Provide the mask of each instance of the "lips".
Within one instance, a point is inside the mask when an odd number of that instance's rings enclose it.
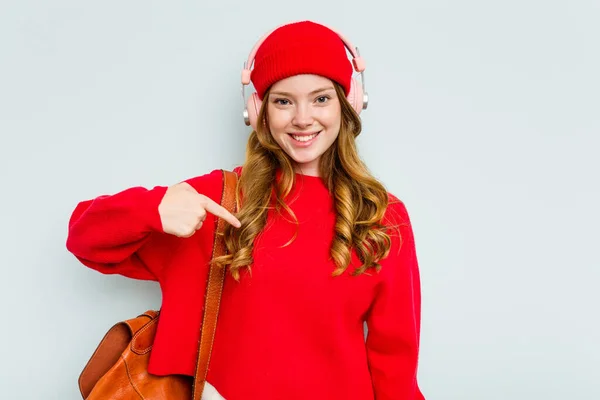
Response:
[[[322,131],[317,131],[319,132],[298,133],[289,133],[290,136],[297,142],[302,143],[306,143],[310,142],[318,136],[321,132]]]
[[[296,136],[308,136],[313,135],[321,132],[319,131],[315,131],[311,132],[292,132],[288,133],[288,134]]]

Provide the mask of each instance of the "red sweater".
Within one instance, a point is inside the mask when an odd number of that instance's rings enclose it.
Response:
[[[400,230],[403,240],[402,248],[397,237],[393,237],[391,253],[383,262],[381,272],[351,277],[352,265],[343,276],[331,277],[335,265],[329,256],[335,221],[333,198],[320,178],[296,174],[297,181],[288,200],[300,223],[298,236],[290,246],[282,247],[295,232],[295,225],[287,218],[270,211],[266,228],[256,240],[252,276],[243,272],[239,284],[228,275],[225,282],[218,325],[207,380],[228,400],[322,399],[327,400],[424,400],[417,383],[417,369],[420,323],[420,281],[413,233],[405,206],[390,195],[395,202],[388,207],[386,220],[405,223]],[[193,374],[197,352],[209,258],[211,254],[215,219],[210,213],[202,228],[190,238],[180,238],[163,232],[157,208],[167,188],[158,186],[151,189],[137,187],[79,203],[70,219],[67,247],[83,264],[104,274],[118,274],[137,279],[158,280],[162,293],[161,315],[148,370],[155,374]],[[209,174],[185,180],[199,192],[219,202],[222,188],[222,173],[217,169]],[[368,336],[365,344],[363,321],[368,324]],[[357,255],[353,251],[351,263],[360,265]]]

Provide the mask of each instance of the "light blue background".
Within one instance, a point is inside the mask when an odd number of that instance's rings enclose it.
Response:
[[[77,376],[106,330],[115,322],[161,304],[157,284],[101,275],[82,266],[64,249],[69,215],[78,201],[137,185],[168,185],[217,168],[230,168],[242,162],[248,130],[241,118],[240,71],[250,49],[262,34],[281,23],[308,18],[328,24],[344,32],[360,49],[367,62],[366,81],[371,103],[363,115],[364,130],[358,141],[361,153],[375,175],[406,203],[413,220],[422,275],[423,309],[420,381],[428,400],[568,400],[600,398],[599,248],[600,92],[600,4],[596,1],[367,1],[239,2],[226,1],[4,1],[0,7],[0,219],[2,328],[0,332],[0,397],[4,399],[77,399]]]

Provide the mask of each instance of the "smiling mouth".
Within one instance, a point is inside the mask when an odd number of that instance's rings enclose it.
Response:
[[[321,132],[322,131],[320,131],[310,135],[299,135],[289,134],[293,139],[299,142],[307,142],[317,137]]]

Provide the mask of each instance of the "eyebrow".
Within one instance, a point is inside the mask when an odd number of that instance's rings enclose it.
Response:
[[[309,93],[309,95],[313,95],[321,92],[334,89],[334,87],[330,86],[326,87],[325,87],[318,89],[317,89]],[[290,93],[286,92],[272,92],[269,94],[276,95],[280,95],[285,96],[292,97],[294,96]]]

